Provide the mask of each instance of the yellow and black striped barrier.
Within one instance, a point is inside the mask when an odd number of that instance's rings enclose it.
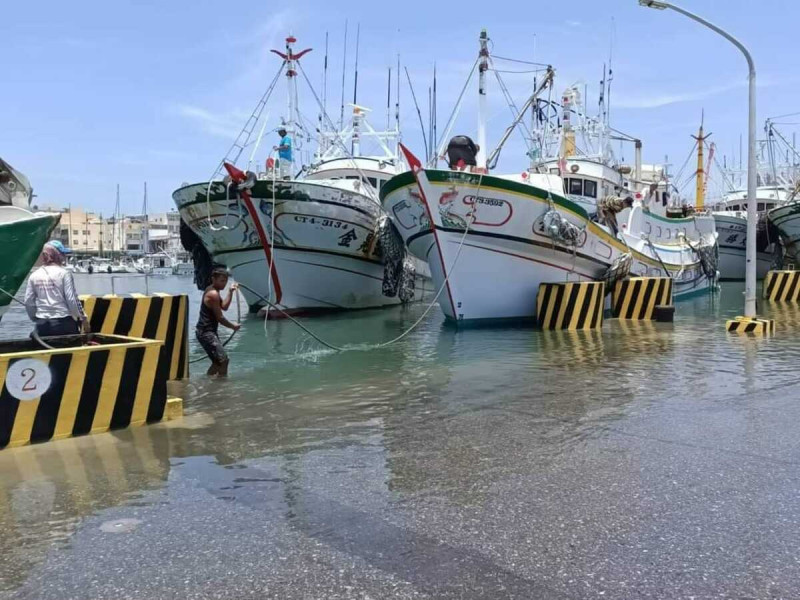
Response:
[[[785,301],[796,302],[800,301],[800,270],[771,270],[766,275],[763,285],[763,294],[765,299],[776,301]]]
[[[726,321],[726,331],[734,333],[750,333],[762,335],[772,335],[775,331],[775,324],[774,320],[770,319],[743,317],[736,317],[735,319]]]
[[[164,358],[169,364],[169,380],[183,379],[189,377],[188,348],[188,295],[171,295],[158,293],[150,296],[135,293],[125,297],[113,295],[98,296],[81,296],[85,311],[90,321],[91,332],[164,341]]]
[[[0,448],[100,432],[158,421],[163,418],[167,401],[168,362],[158,360],[165,342],[106,335],[93,335],[94,345],[77,345],[88,342],[87,336],[65,336],[44,339],[57,348],[41,350],[30,340],[2,343],[0,351]]]
[[[656,306],[672,305],[673,285],[672,277],[633,277],[616,282],[612,294],[612,316],[619,319],[648,320],[653,319]]]
[[[550,330],[576,330],[601,328],[603,323],[603,314],[605,291],[605,284],[601,282],[565,282],[561,283],[540,283],[537,300],[537,321],[540,328]]]

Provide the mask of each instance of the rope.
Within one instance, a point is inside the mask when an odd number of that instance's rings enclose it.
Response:
[[[1,287],[0,288],[0,292],[2,292],[8,296],[11,300],[15,301],[20,304],[20,305],[25,306],[24,302],[20,300],[14,295],[7,291]]]
[[[516,63],[542,67],[546,68],[550,66],[546,64],[530,61],[499,56],[495,54],[491,54],[493,59],[503,60]]]
[[[268,272],[268,295],[272,297],[272,287],[274,256],[274,241],[275,223],[276,201],[276,175],[275,170],[273,167],[272,178],[272,199],[271,218],[270,241],[270,260]],[[264,335],[267,336],[267,321],[268,315],[265,315],[264,324]]]
[[[35,341],[43,347],[50,350],[56,350],[56,348],[50,345],[43,341],[34,328],[30,335]],[[18,303],[23,306],[25,306],[25,303],[17,298],[17,297],[1,287],[0,286],[0,291],[6,295],[12,300]]]
[[[651,249],[656,258],[661,265],[664,270],[667,277],[672,278],[672,276],[667,268],[649,237],[645,237],[644,239]]]
[[[450,277],[460,257],[466,237],[475,218],[474,207],[468,214],[468,219],[457,250],[446,276],[435,295],[421,315],[413,324],[399,335],[385,342],[365,346],[341,347],[327,341],[318,335],[280,307],[242,282],[237,284],[250,292],[268,305],[282,314],[307,334],[325,347],[338,352],[343,352],[351,350],[380,349],[394,344],[406,337],[422,322],[436,303],[449,282]],[[476,195],[479,195],[484,174],[480,172]]]

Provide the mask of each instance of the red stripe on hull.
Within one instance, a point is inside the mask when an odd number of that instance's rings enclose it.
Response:
[[[270,246],[258,215],[250,199],[248,194],[242,194],[242,198],[251,217],[254,223],[266,257],[267,263],[270,267],[270,273],[275,291],[275,303],[280,304],[282,297],[282,290],[270,249]]]

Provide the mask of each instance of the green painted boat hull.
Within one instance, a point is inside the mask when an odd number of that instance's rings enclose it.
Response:
[[[0,291],[0,316],[12,301],[8,294],[15,295],[25,280],[40,254],[43,246],[49,239],[53,230],[60,220],[59,215],[35,215],[31,213],[31,217],[8,222],[0,222],[0,288],[5,291]]]

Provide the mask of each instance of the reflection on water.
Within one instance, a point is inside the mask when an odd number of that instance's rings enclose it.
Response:
[[[499,473],[508,478],[508,463],[501,472],[498,462],[511,455],[519,476],[531,476],[575,447],[655,402],[684,405],[699,397],[710,403],[795,381],[798,338],[788,334],[800,327],[800,309],[790,305],[765,305],[764,311],[778,320],[778,334],[771,339],[741,338],[724,333],[724,320],[741,312],[743,285],[727,283],[720,294],[678,303],[675,323],[607,321],[603,331],[547,332],[513,328],[458,330],[446,325],[437,309],[407,338],[387,348],[337,353],[322,350],[288,321],[264,322],[251,317],[228,347],[232,358],[231,377],[225,381],[206,379],[199,364],[192,379],[181,387],[187,415],[182,421],[0,452],[0,581],[6,590],[18,586],[51,549],[66,546],[85,518],[115,506],[167,503],[171,472],[191,472],[215,497],[249,499],[246,490],[254,487],[264,492],[253,502],[272,503],[276,514],[321,525],[311,514],[314,483],[304,473],[311,461],[322,462],[333,472],[364,468],[386,504],[417,495],[432,495],[462,506],[483,503]],[[321,336],[336,344],[373,344],[393,338],[416,320],[425,306],[331,315],[306,322]],[[194,300],[190,319],[196,319],[198,293],[185,278],[150,279],[150,291],[189,292]],[[30,328],[18,306],[2,322],[4,336],[25,335]],[[80,292],[106,293],[111,290],[107,276],[79,276]],[[132,280],[114,284],[118,291],[141,291]],[[244,462],[264,458],[269,460],[251,474]],[[487,449],[486,439],[502,447]]]

